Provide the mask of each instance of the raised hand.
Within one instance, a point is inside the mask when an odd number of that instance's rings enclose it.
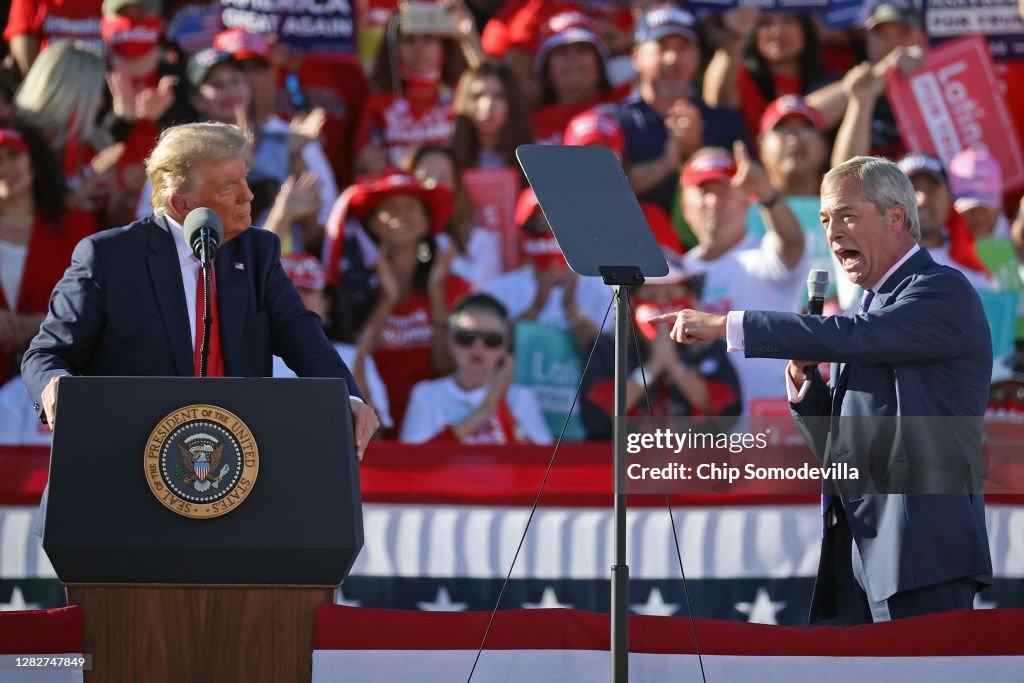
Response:
[[[99,151],[90,161],[88,165],[73,182],[69,182],[69,190],[66,199],[67,204],[72,207],[87,207],[90,199],[96,190],[104,176],[114,168],[123,156],[125,148],[124,143],[116,143]]]
[[[275,204],[280,204],[283,213],[289,221],[296,222],[318,214],[321,208],[320,187],[320,181],[314,173],[307,172],[297,176],[289,176],[283,184],[275,200]]]
[[[131,78],[118,69],[106,72],[105,78],[112,97],[112,108],[115,116],[125,122],[132,123],[138,121],[139,117],[137,110],[137,98],[138,92],[134,86]]]
[[[758,7],[753,5],[745,7],[735,7],[722,13],[722,22],[726,29],[734,36],[738,38],[745,38],[754,28],[760,16],[760,11]]]
[[[668,144],[675,155],[677,163],[681,163],[701,146],[703,138],[703,126],[700,111],[693,103],[685,100],[678,100],[671,106],[664,119],[664,124],[669,134]]]
[[[326,122],[326,114],[324,108],[316,107],[303,116],[298,116],[292,119],[289,125],[289,132],[286,145],[290,154],[299,153],[308,144],[319,139],[322,129]]]
[[[758,202],[765,203],[772,202],[777,196],[778,191],[773,186],[764,167],[752,159],[744,143],[740,141],[733,141],[733,155],[737,170],[731,181],[733,186],[742,191],[747,195],[755,197]]]
[[[142,120],[157,122],[175,102],[175,94],[174,89],[177,84],[177,77],[172,75],[165,75],[159,81],[156,87],[147,88],[138,93],[135,98],[135,109],[137,117]]]
[[[874,71],[873,66],[866,61],[849,70],[842,80],[842,88],[849,99],[861,102],[870,102],[875,100],[885,91],[885,78]]]

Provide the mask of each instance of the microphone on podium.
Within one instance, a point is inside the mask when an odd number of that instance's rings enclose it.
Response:
[[[823,313],[824,301],[829,283],[829,276],[827,270],[815,269],[810,271],[807,281],[808,303],[808,313],[814,315],[820,315]],[[811,380],[818,365],[805,366],[804,372],[806,381]]]
[[[221,219],[213,210],[203,207],[198,207],[189,212],[185,219],[183,226],[186,242],[202,265],[206,266],[212,261],[216,254],[223,236],[223,228]]]

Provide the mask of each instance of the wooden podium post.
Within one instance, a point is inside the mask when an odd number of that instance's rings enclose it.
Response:
[[[144,680],[148,683],[222,683],[226,681],[245,681],[249,683],[309,683],[311,679],[315,611],[321,604],[333,602],[335,587],[262,585],[217,586],[132,584],[68,584],[69,603],[81,606],[84,620],[84,652],[92,654],[92,670],[84,672],[84,683],[131,683]]]

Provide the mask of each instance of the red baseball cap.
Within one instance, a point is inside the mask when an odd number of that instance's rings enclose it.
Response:
[[[550,18],[542,31],[542,39],[535,57],[534,66],[535,74],[542,75],[548,56],[553,49],[560,46],[579,43],[588,43],[597,51],[603,66],[611,57],[608,47],[600,36],[600,31],[593,19],[585,14],[573,11],[561,13]]]
[[[308,254],[297,252],[293,252],[281,257],[281,263],[283,268],[295,287],[307,289],[320,290],[324,288],[326,280],[323,268],[319,260]]]
[[[572,118],[567,125],[563,137],[563,144],[568,145],[581,146],[595,144],[607,147],[613,151],[622,154],[625,149],[625,139],[623,131],[617,120],[607,113],[595,108],[586,111]]]
[[[153,17],[137,20],[122,15],[114,14],[101,18],[101,35],[109,50],[121,57],[131,59],[141,57],[155,48],[159,42],[163,27],[163,20],[159,17]]]
[[[12,128],[6,127],[0,128],[0,145],[5,145],[15,149],[23,153],[29,153],[28,144],[20,132]]]
[[[237,27],[220,32],[215,36],[212,46],[216,49],[231,54],[236,60],[257,59],[270,63],[270,50],[269,43],[263,35],[250,32],[241,27]]]
[[[411,195],[420,199],[427,208],[433,234],[440,234],[444,231],[453,209],[453,195],[450,189],[440,186],[426,186],[409,173],[395,171],[352,185],[348,203],[349,211],[363,222],[371,211],[387,198],[399,195]]]
[[[793,95],[785,95],[771,102],[760,119],[759,133],[763,133],[774,128],[783,119],[790,116],[800,116],[806,119],[819,131],[825,131],[825,123],[818,111],[809,105],[803,98]]]
[[[707,151],[693,158],[685,167],[681,177],[681,185],[698,187],[708,181],[717,180],[729,182],[736,173],[737,169],[733,157],[718,151]]]

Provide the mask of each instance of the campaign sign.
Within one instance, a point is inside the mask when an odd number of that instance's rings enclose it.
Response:
[[[990,327],[993,349],[993,357],[997,359],[1012,353],[1014,349],[1014,342],[1016,335],[1018,303],[1020,292],[1011,292],[978,291]]]
[[[1018,6],[1018,0],[924,0],[924,21],[930,44],[937,45],[955,38],[976,34],[983,34],[988,43],[990,55],[996,61],[1024,59],[1024,26]]]
[[[221,0],[223,24],[229,28],[240,27],[254,33],[276,35],[279,41],[298,51],[308,54],[327,55],[352,55],[356,52],[355,13],[351,0]]]
[[[514,336],[515,382],[520,385],[530,387],[536,397],[552,435],[560,434],[573,401],[581,376],[580,360],[571,333],[550,326],[529,321],[518,321],[515,326]],[[570,415],[563,441],[581,441],[585,439],[584,427],[578,415],[578,408]]]
[[[822,17],[827,27],[838,29],[856,27],[860,27],[864,22],[867,10],[864,6],[863,0],[831,0]]]
[[[477,225],[499,234],[502,247],[502,260],[504,269],[509,270],[519,265],[519,241],[514,219],[515,209],[520,190],[521,174],[516,168],[497,168],[495,169],[468,169],[463,174],[463,183],[477,211]]]
[[[823,14],[828,10],[831,0],[690,0],[686,5],[687,9],[697,13],[719,13],[737,7],[757,6],[761,11],[796,14]]]
[[[994,72],[985,41],[980,35],[951,41],[928,51],[923,67],[907,80],[892,71],[888,77],[888,95],[900,130],[909,149],[936,155],[946,163],[959,151],[969,148],[985,149],[996,157],[1004,174],[1004,191],[1011,191],[1024,186],[1024,160],[1019,139]]]
[[[998,291],[1005,292],[1024,292],[1024,284],[1021,280],[1018,271],[1019,264],[1013,243],[1009,237],[978,240],[975,244],[978,255],[996,282]],[[1024,301],[1020,301],[1018,306],[1015,330],[1015,339],[1024,339]]]

